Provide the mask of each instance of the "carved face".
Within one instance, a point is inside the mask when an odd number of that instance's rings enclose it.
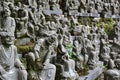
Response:
[[[4,17],[6,17],[10,16],[11,13],[9,9],[5,9],[4,12]]]
[[[2,43],[6,45],[10,45],[13,44],[14,38],[15,37],[9,36],[5,36],[7,37],[2,37]]]

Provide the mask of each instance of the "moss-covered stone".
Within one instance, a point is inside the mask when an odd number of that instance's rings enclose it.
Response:
[[[30,45],[20,46],[17,45],[18,52],[27,54],[28,52],[33,51],[34,47],[34,43]]]

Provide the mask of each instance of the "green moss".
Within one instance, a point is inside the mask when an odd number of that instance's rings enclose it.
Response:
[[[27,65],[26,58],[21,58],[20,60],[23,64],[26,69],[27,67]]]
[[[70,58],[75,60],[77,58],[73,55],[75,54],[77,54],[73,52],[72,49],[75,48],[72,44],[68,43],[70,44],[66,45],[66,49],[70,57]]]
[[[97,26],[99,27],[103,24],[100,23],[104,22],[105,24],[104,23],[105,32],[109,35],[111,31],[112,30],[115,23],[113,19],[111,18],[103,18],[98,22]]]
[[[18,52],[25,53],[27,54],[28,52],[33,51],[34,47],[34,43],[30,45],[20,46],[17,45]]]
[[[89,67],[86,65],[83,66],[86,67],[82,70],[79,70],[77,71],[79,75],[80,76],[84,76],[89,74],[88,71],[89,71]]]

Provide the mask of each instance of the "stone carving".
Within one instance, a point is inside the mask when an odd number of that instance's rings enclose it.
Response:
[[[115,64],[115,60],[117,59],[117,55],[119,55],[115,52],[111,52],[110,55],[111,58],[110,59],[108,63],[108,69],[114,69],[116,67]]]
[[[95,8],[94,2],[91,1],[89,5],[90,6],[88,12],[91,13],[98,13],[96,9]]]
[[[55,63],[57,68],[56,77],[57,80],[61,80],[70,79],[74,80],[78,78],[78,75],[75,69],[75,62],[71,59],[70,59],[68,54],[66,50],[63,45],[58,44],[60,45],[58,45],[58,50],[56,63]]]
[[[100,2],[100,1],[96,3],[96,9],[100,15],[100,13],[101,13],[103,9],[102,2]]]
[[[79,5],[80,5],[78,0],[68,0],[67,2],[68,6],[67,4],[67,9],[70,15],[73,15],[78,14],[78,9]]]
[[[72,50],[76,53],[76,56],[78,60],[76,60],[76,64],[77,70],[79,69],[80,70],[84,69],[84,57],[82,53],[81,54],[82,48],[82,44],[81,46],[82,42],[83,41],[79,41],[82,40],[80,38],[82,37],[77,37],[77,38],[74,42],[74,46],[76,47]]]
[[[116,60],[115,58],[114,64],[115,62],[115,67],[113,69],[109,69],[106,71],[104,77],[106,78],[104,80],[114,79],[115,80],[119,80],[120,75],[119,71],[120,67],[120,59],[118,57]]]
[[[27,73],[24,66],[23,65],[18,57],[17,50],[18,49],[14,46],[13,42],[14,38],[14,36],[10,34],[5,34],[7,35],[1,35],[1,40],[2,44],[0,46],[0,54],[1,52],[0,59],[0,71],[1,75],[0,73],[0,79],[3,80],[14,80],[12,79],[17,80],[27,80]]]
[[[54,10],[57,11],[61,10],[57,0],[50,0],[50,10]]]
[[[28,0],[28,2],[29,6],[33,6],[37,8],[37,4],[36,0]]]
[[[119,75],[120,77],[119,71],[115,69],[111,69],[113,70],[109,70],[105,72],[105,79],[103,80],[109,80],[110,79],[115,80],[119,80]]]
[[[98,63],[98,59],[96,58],[98,58],[98,54],[95,48],[95,45],[93,45],[90,50],[88,61],[88,65],[90,69],[93,69],[98,66],[97,63]]]
[[[115,3],[113,3],[112,7],[111,5],[112,9],[112,14],[114,15],[118,15],[119,13],[119,5],[118,7],[119,3],[117,0]]]
[[[99,57],[103,60],[101,61],[104,61],[104,64],[107,65],[110,58],[110,49],[108,44],[106,42],[104,45],[103,43],[103,47],[102,45],[100,56],[102,57]]]
[[[120,38],[119,36],[120,30],[119,32],[120,27],[119,29],[119,23],[117,21],[115,25],[114,24],[113,33],[114,37],[112,37],[113,41],[112,42],[112,51],[119,53],[120,52],[118,48],[119,48],[120,44],[120,40],[119,42]]]
[[[104,3],[103,8],[102,15],[105,15],[106,19],[107,18],[111,17],[111,13],[109,7],[110,6],[106,3]]]
[[[10,17],[11,11],[9,9],[5,9],[3,12],[3,16],[1,24],[1,30],[0,34],[4,35],[8,34],[12,34],[10,35],[14,36],[14,34],[16,26],[14,18]]]
[[[36,72],[39,74],[35,74],[38,76],[38,80],[46,80],[44,79],[51,80],[55,80],[56,67],[52,64],[51,63],[50,64],[52,55],[54,55],[52,51],[53,51],[53,47],[52,47],[51,43],[53,43],[52,39],[50,38],[46,39],[39,39],[37,44],[35,45],[34,50],[34,55],[33,53],[29,53],[28,56],[30,58],[26,58],[29,60],[27,61],[31,61],[29,59],[33,59],[32,62],[33,60],[36,64],[37,62],[37,67],[36,67],[38,71]],[[35,75],[31,74],[33,77],[30,79],[29,77],[30,80],[35,78],[34,77],[34,76]],[[32,64],[29,64],[29,66],[32,66]]]
[[[17,26],[16,33],[16,37],[21,37],[27,33],[27,29],[28,19],[28,12],[24,7],[18,10],[18,17],[16,19],[16,26],[17,24],[16,28]]]
[[[10,0],[2,0],[0,3],[0,34],[1,38],[0,47],[1,52],[0,65],[0,73],[1,71],[0,78],[2,80],[14,80],[12,79],[19,80],[67,80],[69,79],[74,80],[78,79],[80,73],[80,78],[82,80],[88,79],[92,80],[98,77],[102,72],[103,64],[109,69],[105,72],[105,76],[104,80],[112,80],[116,79],[119,80],[120,75],[119,71],[120,67],[120,54],[119,56],[120,50],[120,25],[119,27],[120,22],[116,20],[115,24],[113,28],[113,37],[110,36],[113,40],[109,40],[109,36],[105,31],[106,27],[104,29],[104,22],[98,29],[99,21],[102,22],[100,18],[103,17],[108,18],[120,18],[119,6],[120,2],[117,0],[116,1],[112,0],[28,0],[26,1],[22,0],[18,1]],[[18,49],[21,54],[19,54],[22,59],[26,62],[27,68],[27,72],[23,66],[20,60],[17,58],[16,53],[17,53],[16,48],[14,44],[16,45]],[[84,17],[91,17],[88,19],[92,21],[84,20]],[[13,41],[15,38],[15,44]],[[28,72],[28,79],[27,77],[27,73]],[[98,20],[96,19],[100,17]]]
[[[50,10],[49,0],[38,0],[38,7],[42,9],[40,10]]]

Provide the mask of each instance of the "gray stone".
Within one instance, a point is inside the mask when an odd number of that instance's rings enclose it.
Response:
[[[52,14],[61,15],[63,12],[59,10],[44,10],[44,13],[48,14]]]
[[[105,13],[104,18],[112,18],[112,15],[108,14],[106,14]]]
[[[90,17],[94,17],[99,18],[100,16],[100,14],[94,13],[90,13],[89,15]]]
[[[89,70],[89,74],[85,76],[82,76],[78,79],[81,80],[94,80],[100,76],[103,72],[103,67],[100,67],[104,65],[102,64],[104,63],[100,62],[98,63],[98,67],[97,67],[93,70]]]
[[[8,9],[4,9],[3,13],[4,11],[3,17],[1,23],[1,30],[0,34],[2,35],[5,34],[9,34],[13,36],[14,36],[14,34],[16,26],[14,18],[10,17],[11,11]]]
[[[9,35],[3,35],[1,36],[2,40],[1,39],[2,44],[0,46],[1,55],[0,56],[1,57],[0,60],[0,71],[1,75],[0,73],[0,79],[3,80],[14,80],[12,79],[17,80],[27,80],[27,73],[24,66],[23,65],[18,57],[17,50],[17,49],[13,44],[13,39],[10,39],[14,36],[12,36],[8,34]]]
[[[29,74],[33,76],[31,77],[30,75],[29,78],[30,80],[36,78],[36,76],[40,76],[37,78],[40,80],[46,80],[44,79],[51,80],[55,80],[56,68],[56,66],[55,65],[51,63],[51,57],[54,55],[52,54],[54,50],[52,46],[53,42],[51,38],[51,37],[44,39],[39,39],[36,44],[34,48],[34,53],[32,53],[30,52],[27,56],[27,62],[30,62],[28,65],[29,68],[32,67],[33,71],[34,69],[33,64],[36,65],[37,72],[38,74],[37,73],[35,77],[33,73],[30,73],[30,69],[29,71]]]
[[[80,13],[80,16],[85,17],[89,17],[89,13]]]
[[[118,15],[112,15],[112,19],[113,18],[117,19],[120,18],[120,16]]]

